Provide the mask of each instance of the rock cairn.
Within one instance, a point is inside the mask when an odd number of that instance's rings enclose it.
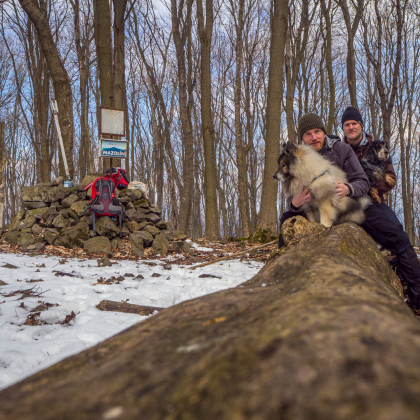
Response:
[[[152,247],[156,254],[165,255],[170,251],[190,253],[190,246],[182,232],[173,229],[170,222],[163,221],[161,210],[153,205],[149,201],[140,190],[126,189],[117,191],[118,199],[125,209],[125,213],[121,241],[118,221],[106,216],[96,218],[96,228],[97,236],[94,238],[90,217],[90,209],[85,213],[86,206],[89,202],[91,192],[91,188],[86,192],[83,188],[100,175],[87,175],[79,187],[65,188],[61,185],[40,184],[33,187],[23,187],[21,192],[22,210],[18,211],[8,228],[4,238],[10,245],[17,245],[26,251],[42,251],[46,245],[63,246],[67,248],[83,248],[87,253],[98,254],[108,254],[117,249],[124,253],[123,249],[127,249],[127,238],[130,245],[131,254],[136,257],[142,257],[145,248]]]

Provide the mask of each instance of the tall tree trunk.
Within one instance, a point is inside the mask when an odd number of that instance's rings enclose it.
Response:
[[[255,111],[251,111],[251,77],[253,64],[252,59],[253,54],[250,54],[246,67],[245,86],[245,98],[244,105],[246,117],[247,150],[249,150],[248,156],[247,172],[249,172],[249,189],[247,179],[246,191],[248,203],[247,208],[247,220],[249,220],[249,234],[255,230],[257,221],[257,180],[258,166],[255,158],[254,137]]]
[[[94,12],[94,33],[96,49],[97,64],[99,75],[101,107],[111,107],[111,99],[114,95],[113,86],[113,66],[112,47],[111,24],[111,14],[109,0],[93,0]],[[104,173],[110,166],[110,159],[106,158],[102,160]]]
[[[297,137],[296,127],[294,113],[294,107],[296,83],[304,53],[306,48],[308,37],[311,18],[309,18],[309,0],[303,0],[302,2],[299,27],[296,36],[293,37],[290,23],[286,44],[285,80],[287,85],[286,94],[286,115],[288,135],[288,140],[294,142],[301,141]]]
[[[351,106],[358,108],[356,85],[356,64],[354,44],[354,39],[364,10],[364,0],[359,0],[355,3],[353,3],[355,7],[355,11],[351,13],[347,4],[347,0],[336,0],[342,11],[347,31],[347,56],[346,60],[347,66],[347,82],[349,91]],[[351,17],[353,14],[353,22],[351,22]]]
[[[403,0],[403,6],[401,6],[401,0],[395,0],[393,7],[395,15],[396,33],[396,50],[394,64],[394,68],[386,72],[391,74],[391,86],[389,94],[384,79],[382,61],[383,49],[383,32],[384,28],[382,23],[384,10],[379,7],[378,2],[374,3],[376,19],[376,23],[377,33],[376,40],[371,40],[368,35],[368,22],[363,18],[364,34],[364,47],[368,58],[375,70],[375,80],[379,95],[382,116],[383,128],[383,139],[389,143],[391,139],[391,118],[398,89],[398,82],[402,51],[402,32],[405,16],[405,10],[408,2]],[[375,44],[373,47],[371,51],[371,44]],[[389,62],[386,67],[390,67]],[[376,51],[376,56],[373,52]]]
[[[238,6],[238,17],[235,16],[236,26],[236,44],[235,46],[236,60],[234,96],[235,121],[236,164],[238,171],[238,196],[239,222],[240,236],[248,238],[250,234],[249,225],[249,210],[248,187],[247,166],[246,161],[249,150],[243,139],[243,135],[241,113],[242,91],[242,75],[243,53],[243,39],[244,17],[245,0],[235,0]],[[234,1],[231,2],[232,11],[234,11]]]
[[[328,118],[326,128],[327,133],[333,133],[333,127],[335,119],[335,84],[333,71],[332,48],[332,39],[331,28],[332,26],[330,14],[331,6],[331,0],[329,0],[328,7],[326,5],[326,0],[321,0],[321,8],[325,21],[325,57],[329,83],[329,107]]]
[[[113,95],[115,107],[119,109],[125,109],[126,105],[124,102],[125,70],[125,63],[124,59],[125,55],[124,41],[125,27],[125,13],[127,2],[127,0],[113,0],[114,10],[114,47],[113,54],[114,58],[113,63]]]
[[[113,61],[113,94],[114,106],[115,108],[127,111],[125,93],[125,47],[124,43],[125,35],[125,13],[127,2],[127,0],[113,0],[114,12],[114,24],[113,28],[114,38]],[[113,159],[113,166],[117,167],[121,167],[121,159]]]
[[[93,0],[94,8],[94,33],[99,74],[101,102],[102,106],[110,107],[110,98],[113,97],[113,77],[112,54],[111,20],[109,1],[110,0]]]
[[[0,122],[0,229],[3,229],[4,225],[3,215],[4,213],[4,181],[5,159],[5,126],[3,122]]]
[[[288,14],[289,12],[287,0],[274,0],[274,10],[271,16],[271,34],[270,57],[267,105],[267,125],[265,143],[264,172],[261,197],[260,212],[257,230],[261,229],[268,232],[270,236],[276,236],[277,214],[277,201],[278,183],[272,178],[277,169],[277,159],[280,149],[279,141],[280,137],[281,108],[283,93],[283,76],[284,52],[288,22]]]
[[[89,172],[93,172],[91,153],[88,116],[89,102],[89,61],[90,57],[89,52],[89,44],[90,32],[87,25],[85,25],[86,31],[84,40],[82,39],[80,17],[80,1],[78,0],[71,1],[74,11],[74,22],[76,47],[79,69],[79,75],[80,79],[79,83],[80,99],[80,131],[79,168],[79,178],[81,182],[84,176]]]
[[[55,45],[47,16],[41,11],[36,0],[19,0],[23,9],[36,28],[42,50],[52,79],[59,112],[58,117],[69,169],[71,178],[74,174],[73,157],[73,136],[74,132],[73,119],[73,114],[72,91],[69,77]]]
[[[214,130],[211,105],[211,48],[213,25],[213,0],[206,0],[206,8],[205,21],[204,17],[202,0],[197,0],[197,16],[201,50],[201,104],[202,132],[204,148],[205,169],[204,167],[205,190],[205,236],[211,240],[220,238],[220,227],[217,200],[217,189],[216,156],[214,140]]]
[[[186,87],[191,84],[191,70],[187,71],[185,52],[185,48],[187,43],[187,48],[188,68],[191,69],[192,65],[191,60],[191,30],[192,26],[191,15],[193,0],[187,0],[185,23],[181,27],[181,19],[184,13],[184,2],[180,0],[179,7],[176,0],[171,0],[171,8],[173,37],[176,49],[178,69],[179,109],[182,128],[183,160],[183,186],[180,192],[179,229],[188,234],[191,211],[193,184],[193,156],[194,150],[193,137],[189,96],[193,92]]]

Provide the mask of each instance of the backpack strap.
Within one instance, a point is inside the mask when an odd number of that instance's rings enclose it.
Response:
[[[84,191],[87,191],[92,185],[96,180],[92,181],[87,185],[84,187]]]
[[[95,223],[96,217],[95,218],[95,213],[93,210],[91,213],[91,219],[93,227],[93,232],[94,236],[97,236]]]

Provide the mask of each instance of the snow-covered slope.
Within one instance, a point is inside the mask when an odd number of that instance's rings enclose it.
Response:
[[[182,266],[170,264],[170,259],[150,261],[118,261],[110,267],[99,267],[96,260],[61,259],[57,257],[0,254],[0,280],[8,284],[0,286],[0,390],[69,356],[84,350],[147,318],[134,314],[99,311],[95,306],[102,300],[124,301],[128,299],[128,303],[160,307],[168,307],[186,300],[236,286],[254,276],[261,269],[262,263],[252,262],[225,261],[194,270]],[[39,325],[24,325],[32,311],[37,307],[41,309],[48,306],[48,310],[43,310],[33,321]],[[68,324],[64,321],[72,312],[76,315]],[[32,288],[29,296],[22,299],[23,291]],[[210,274],[218,277],[198,278],[202,274]],[[19,268],[5,268],[5,264],[11,264]],[[112,284],[100,284],[111,278]],[[116,281],[121,275],[125,279]]]

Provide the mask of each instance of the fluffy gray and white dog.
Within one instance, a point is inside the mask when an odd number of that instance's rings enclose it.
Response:
[[[296,146],[289,142],[283,144],[278,160],[278,170],[273,177],[282,183],[286,195],[292,196],[301,192],[308,187],[311,193],[311,201],[303,205],[300,209],[304,211],[309,221],[320,223],[327,227],[347,222],[352,222],[360,224],[364,221],[364,210],[370,203],[369,198],[365,197],[359,199],[348,197],[338,198],[335,187],[335,182],[340,181],[344,183],[348,182],[345,172],[332,164],[325,158],[309,146],[303,145]]]

